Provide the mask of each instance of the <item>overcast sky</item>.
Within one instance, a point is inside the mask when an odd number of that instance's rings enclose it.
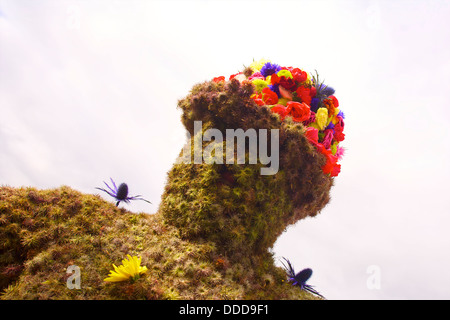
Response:
[[[222,75],[228,77],[253,61],[265,58],[281,65],[299,67],[309,72],[317,70],[326,83],[334,88],[346,117],[346,140],[341,144],[348,150],[332,191],[332,200],[318,217],[298,222],[282,235],[273,249],[276,257],[288,257],[298,270],[309,266],[315,271],[309,283],[329,299],[450,299],[450,237],[449,182],[450,56],[450,1],[431,0],[427,1],[186,1],[48,1],[0,0],[0,185],[52,188],[67,185],[85,193],[97,193],[96,187],[109,178],[128,183],[131,194],[140,194],[154,203],[135,202],[128,206],[131,211],[153,213],[158,209],[167,174],[184,143],[184,131],[176,105],[194,84]]]

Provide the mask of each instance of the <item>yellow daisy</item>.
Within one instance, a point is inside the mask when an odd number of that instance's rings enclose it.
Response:
[[[109,282],[116,282],[125,281],[130,279],[134,281],[138,279],[140,274],[147,271],[147,266],[141,266],[141,258],[136,256],[131,257],[130,255],[127,255],[128,259],[122,260],[122,264],[118,267],[113,264],[114,270],[110,270],[109,278],[104,279],[104,281]]]

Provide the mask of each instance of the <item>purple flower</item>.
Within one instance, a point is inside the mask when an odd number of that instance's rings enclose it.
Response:
[[[265,63],[260,72],[264,77],[266,77],[275,73],[281,70],[281,68],[279,65],[270,63],[271,62],[266,62],[268,63]]]
[[[319,104],[319,98],[312,98],[310,106],[311,111],[317,112]]]
[[[339,117],[339,116],[343,118],[341,119],[345,119],[345,116],[342,110],[340,110],[337,116]]]
[[[281,98],[281,94],[279,90],[279,86],[276,84],[275,85],[271,85],[267,86],[269,87],[271,91],[275,92],[277,94],[278,98]]]
[[[330,122],[330,123],[325,129],[325,130],[330,129],[332,129],[334,133],[334,127],[336,126],[332,123],[334,122]]]

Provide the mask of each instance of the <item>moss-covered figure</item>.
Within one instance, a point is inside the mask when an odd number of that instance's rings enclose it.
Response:
[[[133,214],[94,195],[83,194],[67,187],[49,190],[0,186],[0,299],[314,299],[318,298],[288,283],[285,271],[275,265],[270,249],[285,228],[303,218],[317,215],[328,202],[333,179],[341,170],[336,161],[343,152],[338,145],[343,139],[343,115],[331,90],[299,69],[285,68],[270,63],[255,69],[249,68],[227,81],[220,77],[194,86],[188,96],[180,100],[178,105],[182,112],[182,122],[191,136],[179,160],[169,172],[167,182],[158,212],[154,214]],[[230,148],[232,161],[228,162],[224,153],[232,142],[215,137],[214,142],[203,138],[210,128],[227,138],[227,130],[255,131],[259,133],[256,150],[265,144],[273,159],[274,146],[278,153],[276,170],[269,174],[261,174],[267,163],[259,151],[255,160],[250,145],[244,151],[243,163],[238,162],[240,149]],[[119,264],[126,256],[135,257],[144,271],[130,281],[106,282],[112,264]],[[67,285],[73,265],[81,273],[81,284],[78,290]],[[216,163],[196,159],[198,148],[203,156],[213,150]],[[277,130],[276,140],[272,139],[271,130]],[[201,122],[200,132],[196,130],[196,121]],[[115,199],[128,199],[126,194]]]
[[[251,256],[265,254],[288,225],[308,216],[315,216],[329,202],[329,191],[332,185],[332,177],[323,173],[322,168],[326,160],[305,137],[305,128],[302,124],[287,120],[283,121],[267,107],[257,105],[251,96],[254,92],[253,83],[233,80],[226,82],[206,82],[195,86],[187,97],[179,101],[179,107],[183,110],[182,121],[191,136],[190,146],[194,146],[194,121],[202,121],[203,133],[210,128],[216,128],[226,135],[226,129],[256,129],[279,129],[279,171],[273,175],[261,175],[261,164],[248,164],[249,151],[247,147],[245,164],[197,164],[177,163],[170,171],[160,210],[166,222],[177,227],[185,240],[210,240],[217,244],[218,250],[233,260],[241,260]],[[222,149],[226,150],[226,139]],[[204,142],[203,148],[209,145]]]

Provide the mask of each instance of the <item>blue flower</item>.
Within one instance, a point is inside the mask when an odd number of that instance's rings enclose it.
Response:
[[[341,118],[344,119],[345,119],[345,115],[342,110],[340,110],[337,116],[343,117]]]
[[[325,130],[330,129],[332,129],[334,133],[334,127],[336,126],[332,123],[334,122],[330,122],[330,123],[325,129]]]
[[[277,94],[278,98],[281,98],[281,94],[279,90],[279,85],[277,84],[273,84],[275,85],[271,85],[267,86],[269,87],[271,91],[275,92]]]
[[[311,111],[316,112],[317,112],[319,105],[319,103],[320,99],[318,98],[312,98],[310,106]]]
[[[281,68],[279,65],[270,63],[271,62],[268,62],[264,64],[265,65],[261,68],[260,73],[265,77],[266,77],[275,73],[281,70]]]

